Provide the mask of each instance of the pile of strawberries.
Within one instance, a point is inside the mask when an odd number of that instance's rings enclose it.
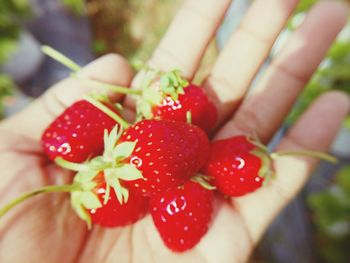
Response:
[[[78,215],[90,225],[97,224],[107,227],[119,227],[137,222],[149,212],[165,244],[174,251],[181,252],[189,249],[196,245],[207,231],[213,215],[214,197],[213,190],[217,188],[221,193],[231,196],[238,196],[252,191],[261,186],[264,178],[258,174],[263,162],[259,155],[260,149],[244,136],[209,143],[208,135],[216,125],[218,114],[216,108],[201,88],[182,79],[178,71],[162,72],[147,69],[143,75],[139,90],[136,94],[137,108],[137,121],[131,125],[122,119],[122,111],[107,100],[101,100],[90,97],[77,102],[65,110],[45,131],[42,136],[42,145],[49,158],[62,167],[75,171],[71,194],[71,204]]]
[[[268,152],[265,146],[248,136],[238,136],[227,139],[210,142],[208,137],[217,124],[218,116],[217,109],[201,88],[182,79],[178,71],[162,72],[147,68],[140,75],[133,90],[122,87],[116,87],[120,92],[133,94],[136,101],[136,120],[131,124],[124,120],[122,107],[112,103],[102,96],[88,96],[70,106],[47,127],[41,138],[43,148],[49,158],[62,168],[74,171],[74,178],[70,185],[49,187],[41,192],[56,191],[60,189],[70,192],[72,206],[79,217],[87,223],[89,228],[93,223],[106,227],[120,227],[135,223],[149,212],[158,231],[166,246],[173,251],[182,252],[192,248],[198,243],[208,230],[214,211],[214,193],[235,197],[254,191],[260,187],[273,172],[271,165],[272,156]],[[0,216],[19,202],[15,201],[0,211]]]

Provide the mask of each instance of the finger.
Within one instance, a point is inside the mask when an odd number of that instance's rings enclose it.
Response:
[[[7,120],[2,123],[2,129],[17,127],[18,132],[36,140],[40,138],[42,132],[52,121],[55,117],[62,113],[64,109],[76,101],[80,100],[84,94],[101,91],[106,92],[105,88],[101,87],[93,87],[85,84],[78,80],[69,78],[60,82],[51,88],[43,95],[37,99],[27,108],[12,118]],[[111,54],[101,57],[83,68],[79,74],[104,82],[119,85],[128,86],[129,83],[132,77],[132,72],[127,62],[123,58],[118,55]],[[121,98],[119,95],[115,95],[112,100],[117,100]]]
[[[210,75],[204,85],[208,92],[215,101],[219,109],[221,117],[221,121],[227,119],[239,104],[258,70],[268,54],[275,40],[280,32],[283,28],[288,18],[298,2],[297,0],[287,0],[283,1],[277,0],[255,0],[244,18],[239,27],[233,35],[224,49],[221,53]]]
[[[226,11],[232,0],[204,0],[200,1],[194,0],[187,0],[177,14],[153,55],[149,62],[151,67],[167,71],[176,68],[181,70],[181,74],[187,79],[191,79],[196,71],[202,57],[209,43],[222,20]]]
[[[214,34],[221,22],[232,0],[205,0],[201,1],[193,0],[187,0],[179,11],[169,27],[166,33],[156,49],[148,63],[151,68],[167,71],[175,69],[181,70],[181,75],[186,79],[191,80],[197,69],[206,49]],[[135,108],[134,96],[127,95],[124,104],[130,111],[132,116]]]
[[[281,124],[293,105],[296,99],[324,57],[330,46],[347,21],[348,9],[344,3],[340,2],[333,2],[325,1],[315,6],[311,11],[303,24],[293,35],[287,44],[268,68],[256,88],[252,93],[243,103],[233,118],[227,123],[218,136],[235,133],[239,134],[252,133],[257,135],[264,142],[268,142]],[[325,30],[318,30],[321,28]]]
[[[257,191],[253,193],[232,201],[249,227],[251,238],[256,242],[273,219],[282,208],[287,205],[290,201],[304,185],[317,162],[314,158],[284,156],[286,157],[279,157],[274,163],[276,175],[268,184]],[[349,97],[339,92],[330,92],[323,95],[316,100],[288,133],[279,145],[277,151],[301,150],[326,151],[333,140],[339,129],[350,108],[350,104]]]

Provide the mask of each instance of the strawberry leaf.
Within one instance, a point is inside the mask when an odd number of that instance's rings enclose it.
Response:
[[[177,94],[181,94],[181,95],[185,94],[185,92],[183,87],[187,86],[188,84],[188,83],[187,81],[185,86],[182,86],[177,89]]]
[[[79,217],[87,223],[89,230],[91,227],[91,218],[89,214],[83,206],[82,207],[80,196],[80,192],[72,192],[71,195],[71,203],[72,207]]]
[[[160,78],[160,87],[163,92],[167,95],[171,96],[172,99],[176,101],[178,100],[179,94],[184,94],[184,90],[183,88],[187,86],[188,84],[189,83],[180,76],[180,71],[178,70],[173,70],[171,71],[163,74]]]
[[[105,206],[108,202],[110,195],[110,188],[111,188],[109,184],[106,184],[105,194],[104,197],[103,203]]]
[[[77,182],[82,184],[83,186],[86,183],[92,182],[90,181],[94,178],[95,178],[98,173],[98,171],[91,170],[93,171],[89,171],[79,172],[77,173],[74,178],[74,182]]]
[[[124,200],[125,203],[127,203],[129,197],[129,193],[128,189],[124,188],[122,188],[122,193]]]
[[[89,166],[85,163],[77,163],[71,162],[66,160],[61,157],[56,157],[54,161],[59,166],[66,169],[78,172],[83,171],[87,171],[89,170]]]
[[[170,84],[170,82],[169,78],[165,77],[162,77],[160,80],[160,86],[163,90],[169,86]]]
[[[152,88],[147,88],[143,93],[143,99],[148,102],[152,105],[159,105],[163,99],[162,93],[159,91],[155,90]]]
[[[102,205],[99,199],[93,192],[87,191],[85,192],[81,192],[80,195],[80,201],[83,206],[87,209],[96,209],[102,207]]]
[[[107,164],[103,156],[98,156],[90,160],[90,162],[88,163],[90,170],[97,171],[103,170]]]
[[[115,158],[122,159],[130,156],[134,150],[136,145],[136,142],[124,142],[119,144],[114,148],[113,153],[113,157]]]
[[[123,202],[123,200],[122,187],[119,181],[119,179],[115,171],[115,169],[107,169],[103,172],[105,173],[105,178],[107,185],[113,188],[115,192],[117,198],[121,205]],[[109,196],[107,197],[104,198],[108,200]]]
[[[116,173],[118,178],[127,181],[131,181],[143,178],[143,176],[142,174],[135,166],[126,164],[127,165],[125,165],[115,168],[115,173]]]
[[[114,190],[117,198],[120,204],[121,204],[125,201],[123,201],[122,187],[118,179],[116,180],[112,180],[110,183],[111,186]]]
[[[188,124],[192,124],[192,115],[191,111],[187,111],[186,114],[186,120]]]
[[[141,100],[138,106],[138,115],[144,116],[147,119],[151,119],[152,117],[152,106],[147,102],[142,100],[142,102]]]
[[[104,150],[104,155],[106,155],[106,156],[112,153],[114,147],[118,139],[118,126],[116,125],[111,131],[108,135],[108,130],[105,129],[104,132],[104,146],[105,152]]]

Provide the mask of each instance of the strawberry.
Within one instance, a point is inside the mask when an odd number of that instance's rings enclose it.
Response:
[[[161,71],[145,66],[137,75],[133,81],[133,89],[89,79],[73,73],[72,76],[82,81],[87,85],[98,87],[104,86],[114,92],[125,94],[132,94],[136,96],[138,121],[144,118],[149,119],[157,118],[164,119],[169,119],[187,122],[190,113],[192,122],[204,130],[209,134],[213,129],[217,123],[218,115],[216,107],[208,98],[204,91],[199,87],[193,84],[189,84],[189,82],[181,77],[180,71],[176,69],[166,72]],[[66,66],[75,73],[80,67],[63,54],[47,46],[43,46],[43,52],[55,60]]]
[[[119,125],[116,120],[109,116],[87,100],[80,100],[69,107],[48,126],[42,135],[41,142],[45,152],[52,161],[59,157],[72,162],[82,162],[90,158],[100,155],[103,151],[103,135],[106,128],[109,132],[115,125]],[[112,106],[107,106],[109,110],[113,110]]]
[[[211,183],[222,193],[228,196],[237,197],[253,192],[259,188],[274,176],[275,172],[273,168],[273,161],[281,156],[306,156],[321,159],[332,163],[336,163],[337,159],[330,155],[321,152],[304,150],[305,151],[285,151],[269,152],[266,146],[261,143],[258,139],[247,136],[240,135],[223,140],[219,140],[212,143],[208,160],[201,171],[211,179]]]
[[[174,70],[167,72],[161,72],[150,69],[145,69],[137,78],[134,84],[138,90],[140,97],[136,97],[137,103],[137,113],[140,118],[153,119],[151,118],[168,119],[186,122],[188,120],[188,116],[190,113],[192,123],[203,129],[209,134],[215,126],[218,118],[217,110],[215,106],[208,98],[203,89],[183,79],[178,70]]]
[[[129,189],[144,195],[150,195],[182,184],[198,171],[207,159],[209,151],[209,143],[207,135],[199,127],[183,122],[179,122],[171,120],[144,120],[135,124],[126,130],[120,138],[120,142],[136,142],[135,149],[130,156],[122,162],[134,165],[142,173],[142,177],[136,180],[123,182],[123,185]]]
[[[85,174],[103,172],[106,178],[107,188],[113,188],[120,203],[127,202],[129,191],[144,196],[150,196],[154,194],[182,184],[197,172],[204,164],[208,156],[210,144],[207,136],[204,131],[196,126],[183,122],[179,122],[171,120],[143,120],[129,127],[124,132],[116,127],[108,134],[106,129],[104,139],[104,154],[82,164],[74,163],[60,159],[55,162],[62,167]]]
[[[104,227],[116,227],[128,225],[134,223],[146,215],[149,208],[149,198],[137,195],[133,193],[127,194],[125,198],[121,202],[117,193],[112,190],[107,182],[107,176],[102,172],[84,170],[79,172],[75,176],[72,184],[60,185],[50,185],[39,188],[18,197],[0,209],[0,218],[17,205],[30,198],[39,194],[57,192],[69,192],[71,195],[71,203],[72,207],[80,218],[86,222],[89,228],[94,224],[98,224]]]
[[[134,223],[145,216],[148,211],[149,198],[130,193],[127,202],[120,204],[113,189],[106,200],[106,190],[107,186],[103,173],[99,173],[93,180],[96,184],[93,189],[93,193],[98,197],[102,205],[103,202],[102,207],[88,210],[93,224],[98,224],[105,227],[112,227],[123,226],[128,225]]]
[[[215,141],[211,145],[210,156],[203,169],[203,173],[213,178],[212,179],[212,184],[222,193],[229,196],[241,196],[254,191],[262,186],[263,183],[267,176],[271,175],[272,172],[269,154],[246,136],[238,136],[227,139]]]
[[[154,106],[153,111],[153,117],[163,119],[171,119],[181,121],[187,121],[187,112],[191,112],[191,120],[193,124],[198,126],[203,129],[208,133],[214,128],[217,122],[218,116],[217,110],[215,106],[208,98],[203,89],[193,84],[189,84],[188,86],[184,87],[184,93],[178,96],[178,100],[174,100],[171,96],[166,96],[163,100],[160,105]]]
[[[157,194],[150,199],[150,211],[155,225],[163,241],[168,248],[177,252],[182,252],[193,248],[201,239],[207,231],[212,217],[214,196],[213,192],[204,188],[196,182],[188,181],[183,185]]]

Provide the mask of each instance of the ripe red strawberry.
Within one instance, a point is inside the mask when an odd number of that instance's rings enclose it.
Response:
[[[153,117],[163,119],[169,119],[181,121],[187,121],[187,112],[191,112],[191,120],[193,124],[198,126],[203,129],[208,133],[214,128],[217,122],[218,116],[217,110],[215,106],[208,98],[203,89],[193,84],[190,84],[186,87],[184,87],[184,93],[178,95],[178,100],[174,100],[171,96],[166,96],[162,101],[160,105],[154,106],[153,111]]]
[[[229,196],[241,196],[254,191],[262,186],[265,179],[272,171],[269,156],[267,152],[257,146],[245,136],[238,136],[227,139],[216,141],[211,144],[210,156],[203,169],[202,169],[204,173],[212,178],[212,184],[222,193]]]
[[[69,107],[49,125],[42,135],[41,142],[45,151],[49,158],[53,160],[59,156],[68,161],[75,162],[82,162],[90,158],[100,155],[103,151],[103,135],[106,128],[109,132],[115,125],[119,125],[116,121],[86,100],[80,100]]]
[[[168,248],[177,252],[182,252],[190,249],[196,245],[207,232],[213,213],[213,205],[214,195],[212,191],[204,188],[196,182],[188,181],[182,186],[177,187],[158,194],[150,198],[150,211],[155,225],[163,241]]]
[[[149,119],[157,118],[174,120],[187,122],[189,113],[190,114],[192,123],[200,127],[208,133],[215,127],[218,117],[217,109],[213,103],[208,98],[203,89],[193,84],[191,84],[180,76],[180,70],[174,70],[167,72],[162,72],[147,68],[139,73],[134,83],[134,87],[139,90],[135,91],[140,97],[137,97],[137,116]]]
[[[102,205],[102,207],[94,209],[90,209],[89,212],[93,224],[98,224],[105,227],[112,227],[123,226],[128,225],[134,223],[145,216],[148,211],[149,198],[130,193],[127,202],[122,204],[118,201],[115,193],[113,188],[111,190],[107,203]],[[103,203],[105,198],[106,190],[106,182],[103,173],[99,173],[93,180],[96,184],[93,191],[98,197],[101,203]]]
[[[122,195],[114,191],[113,183],[108,181],[113,177],[109,177],[106,173],[98,171],[84,169],[76,174],[72,184],[60,185],[48,185],[24,194],[11,201],[0,209],[0,218],[14,207],[28,199],[39,194],[54,192],[69,192],[71,195],[71,203],[72,207],[80,218],[86,222],[89,228],[94,224],[98,224],[105,227],[118,227],[128,225],[134,223],[145,216],[149,208],[149,198],[131,193],[127,192]],[[80,166],[89,167],[93,167],[93,163],[88,164],[80,164]],[[99,156],[92,160],[98,161]]]
[[[129,163],[136,167],[142,174],[143,178],[123,182],[123,185],[132,191],[145,195],[150,195],[182,184],[197,172],[207,159],[209,151],[209,143],[207,135],[199,127],[187,123],[169,120],[143,120],[129,127],[122,135],[119,142],[136,142],[134,149],[130,156],[121,162],[125,163]]]

